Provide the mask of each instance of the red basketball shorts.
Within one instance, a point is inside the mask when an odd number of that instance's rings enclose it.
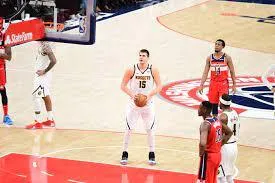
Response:
[[[209,91],[208,95],[209,101],[210,102],[214,104],[218,104],[219,102],[219,98],[224,94],[228,94],[229,92],[229,84],[228,80],[224,80],[226,81],[215,82],[217,81],[210,81]]]

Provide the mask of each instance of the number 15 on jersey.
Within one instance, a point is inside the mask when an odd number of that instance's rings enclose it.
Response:
[[[146,81],[139,81],[139,88],[146,88]]]

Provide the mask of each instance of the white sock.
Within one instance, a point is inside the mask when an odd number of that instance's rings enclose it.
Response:
[[[148,134],[147,138],[149,147],[149,152],[155,152],[155,137],[154,130],[150,129],[151,130],[147,130],[147,134]]]
[[[226,177],[227,183],[234,183],[233,176],[231,175],[227,176]]]
[[[41,113],[37,114],[36,112],[34,115],[34,117],[35,121],[40,122],[41,122]]]
[[[47,111],[48,116],[48,120],[53,120],[53,112],[51,111]]]
[[[123,147],[123,151],[127,151],[128,152],[129,141],[130,141],[131,130],[127,129],[125,132],[124,136]]]

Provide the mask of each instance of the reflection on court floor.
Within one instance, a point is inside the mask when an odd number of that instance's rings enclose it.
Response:
[[[113,165],[98,163],[52,158],[40,157],[18,154],[10,154],[0,159],[1,164],[0,171],[0,182],[7,182],[20,183],[24,182],[31,183],[39,182],[40,183],[59,183],[63,182],[90,183],[163,183],[174,182],[172,183],[182,182],[191,183],[196,181],[196,175],[183,173],[149,169],[129,167],[125,166]],[[257,183],[254,182],[235,180],[236,183]]]

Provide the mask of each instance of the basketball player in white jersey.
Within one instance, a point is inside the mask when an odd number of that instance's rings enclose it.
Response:
[[[40,46],[39,47],[35,65],[34,87],[32,95],[33,95],[34,107],[35,112],[34,117],[34,123],[26,126],[27,129],[40,129],[44,127],[55,127],[55,123],[53,119],[52,104],[50,94],[50,85],[52,77],[51,69],[53,68],[56,63],[57,62],[54,54],[51,48],[47,42],[40,42]],[[43,99],[47,112],[47,120],[43,122],[42,123],[41,116],[41,105],[42,99]]]
[[[155,156],[155,138],[154,134],[155,124],[155,114],[152,97],[161,91],[161,82],[158,69],[154,67],[148,63],[149,57],[149,51],[145,49],[141,49],[139,53],[139,62],[130,68],[127,69],[125,73],[122,81],[121,86],[122,91],[129,95],[130,99],[129,103],[127,107],[126,118],[126,129],[124,137],[122,158],[121,160],[121,164],[126,165],[128,161],[128,147],[130,139],[130,136],[136,124],[139,117],[141,117],[144,123],[145,128],[148,136],[149,154],[149,159],[148,163],[151,165],[156,165]],[[135,96],[140,93],[147,96],[147,104],[143,107],[137,107],[134,102]],[[154,88],[154,84],[156,85]]]
[[[233,178],[236,173],[237,169],[235,165],[237,157],[238,151],[237,146],[237,142],[239,137],[240,125],[239,117],[236,111],[234,110],[230,107],[231,103],[231,97],[227,94],[223,94],[220,98],[220,107],[222,111],[222,112],[219,117],[222,123],[226,125],[232,130],[233,134],[230,138],[227,143],[222,146],[221,153],[222,160],[218,170],[218,183],[232,183],[234,182]]]
[[[275,82],[275,64],[272,64],[264,74],[262,77],[262,80],[267,87],[274,93],[275,93],[275,86],[272,86],[271,81],[270,83],[268,79],[266,78],[271,77],[272,77],[274,82]]]

